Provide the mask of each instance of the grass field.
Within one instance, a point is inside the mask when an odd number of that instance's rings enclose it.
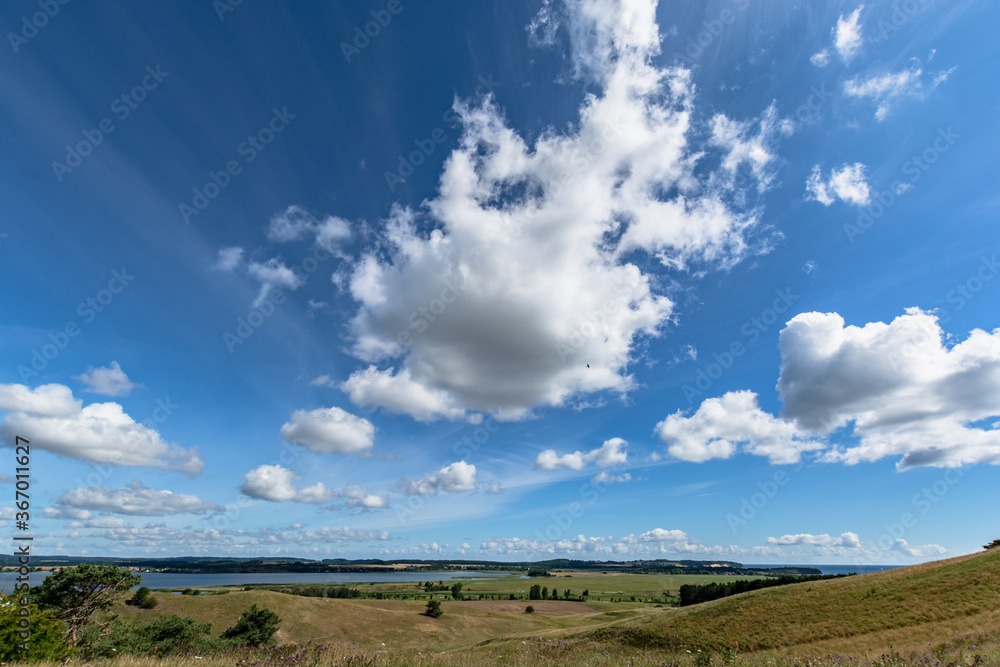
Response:
[[[505,665],[668,666],[716,667],[789,665],[890,667],[1000,664],[1000,549],[984,553],[872,574],[765,589],[686,608],[662,607],[651,604],[531,601],[537,612],[524,614],[525,600],[443,601],[444,616],[435,620],[421,615],[424,601],[312,598],[262,590],[232,591],[222,595],[181,596],[157,592],[161,604],[151,611],[122,606],[121,614],[145,622],[162,613],[175,613],[213,624],[214,634],[229,626],[251,604],[264,605],[282,617],[278,638],[287,648],[275,651],[165,660],[124,658],[111,663],[119,667],[166,667],[270,665]],[[556,578],[559,587],[628,596],[666,590],[663,582],[651,575],[575,575]],[[553,578],[471,581],[472,596],[524,591],[535,582],[552,586]],[[307,643],[327,645],[320,656]],[[389,593],[395,586],[379,584]]]
[[[551,589],[557,588],[561,599],[569,589],[572,598],[579,598],[584,591],[588,592],[587,603],[615,602],[630,603],[635,596],[637,603],[665,603],[664,597],[673,598],[677,596],[681,585],[760,578],[717,575],[595,574],[590,572],[568,571],[558,571],[551,576],[527,578],[517,576],[475,580],[457,579],[441,583],[448,585],[457,582],[463,583],[462,593],[468,598],[477,599],[479,595],[506,598],[511,594],[526,599],[531,586],[535,584]],[[350,588],[355,588],[365,595],[381,593],[388,597],[406,598],[422,600],[433,599],[446,600],[451,598],[450,593],[442,591],[427,594],[418,582],[410,583],[380,583],[367,584],[346,584]],[[309,586],[305,584],[287,584],[279,586],[260,586],[256,588],[285,590]],[[428,579],[437,583],[433,573],[428,573]],[[241,586],[227,590],[242,590]]]

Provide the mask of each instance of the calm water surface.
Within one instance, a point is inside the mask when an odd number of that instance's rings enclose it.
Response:
[[[511,573],[468,571],[417,571],[411,572],[359,573],[237,573],[201,574],[138,573],[142,578],[142,585],[152,589],[169,588],[193,588],[213,586],[232,586],[252,584],[308,583],[313,584],[353,584],[369,582],[397,582],[448,581],[455,579],[484,579],[511,576]],[[16,582],[17,573],[0,573],[0,592],[10,592]],[[49,572],[31,572],[29,583],[33,586],[40,584]]]

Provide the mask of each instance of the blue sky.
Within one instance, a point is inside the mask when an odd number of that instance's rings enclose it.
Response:
[[[146,7],[50,1],[8,3],[1,12],[7,44],[0,70],[3,218],[0,222],[0,425],[4,529],[16,532],[13,440],[31,440],[31,530],[39,552],[71,554],[478,558],[501,560],[683,558],[800,563],[907,563],[974,551],[989,539],[1000,449],[1000,336],[995,193],[997,6],[984,2],[659,2],[652,0],[518,0],[497,4],[445,2],[306,3],[293,9],[207,0]]]

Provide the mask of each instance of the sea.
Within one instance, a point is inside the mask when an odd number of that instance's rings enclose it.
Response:
[[[211,574],[163,573],[138,573],[142,578],[141,585],[152,589],[175,588],[196,588],[214,586],[235,586],[253,584],[277,584],[294,583],[335,585],[374,582],[411,582],[483,579],[511,576],[513,573],[452,570],[448,571],[427,571],[360,573],[218,573]],[[12,591],[18,575],[11,572],[0,573],[0,592],[7,593]],[[30,572],[28,583],[32,586],[39,585],[50,572]]]
[[[823,564],[743,564],[747,568],[768,568],[799,567],[819,569],[823,575],[850,574],[854,573],[863,574],[893,569],[904,566],[900,565],[849,565],[839,564],[835,565]]]

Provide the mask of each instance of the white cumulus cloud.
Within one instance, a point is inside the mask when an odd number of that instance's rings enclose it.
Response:
[[[569,454],[559,455],[552,449],[546,450],[538,454],[534,463],[535,469],[552,470],[560,468],[568,468],[574,470],[582,470],[589,462],[594,462],[599,467],[604,468],[627,463],[627,442],[620,438],[613,438],[604,442],[600,447],[585,453],[578,451]]]
[[[778,338],[782,360],[777,389],[784,408],[778,417],[759,410],[755,392],[729,392],[721,397],[706,399],[691,417],[678,412],[656,426],[672,455],[690,461],[727,458],[740,451],[769,457],[773,463],[797,462],[802,452],[820,449],[819,461],[855,464],[896,456],[898,469],[923,466],[952,467],[981,463],[1000,464],[1000,430],[992,425],[1000,415],[1000,331],[973,330],[965,340],[949,346],[935,314],[913,308],[888,323],[876,322],[849,327],[838,313],[802,313],[788,322]],[[832,445],[825,437],[844,427],[846,438]]]
[[[307,411],[300,410],[293,413],[291,420],[282,426],[280,433],[282,438],[287,442],[300,445],[318,453],[353,454],[362,454],[370,452],[374,442],[375,426],[369,421],[351,414],[337,407]]]
[[[400,483],[399,488],[405,495],[436,495],[439,491],[453,493],[474,490],[476,483],[476,465],[466,463],[464,460],[449,465],[441,469],[435,474],[408,481],[404,479]]]
[[[359,309],[350,324],[353,354],[366,364],[341,385],[354,403],[409,414],[421,420],[470,418],[470,413],[491,413],[511,419],[528,417],[537,406],[559,406],[590,393],[630,391],[635,383],[629,371],[642,338],[659,335],[674,306],[631,258],[641,252],[677,269],[728,267],[757,249],[748,239],[757,224],[756,214],[741,213],[725,202],[735,194],[725,187],[741,164],[764,179],[771,158],[763,128],[717,117],[714,144],[691,145],[693,85],[686,70],[657,68],[652,62],[659,49],[654,0],[588,0],[551,7],[537,20],[536,31],[566,30],[574,73],[598,87],[580,105],[578,122],[569,130],[548,129],[530,143],[510,128],[493,98],[455,105],[464,130],[459,145],[446,160],[437,194],[419,211],[395,207],[385,224],[383,252],[361,256],[347,282]],[[715,179],[702,177],[698,167],[706,150],[723,156]],[[765,128],[775,125],[765,113]]]
[[[301,475],[291,470],[278,465],[262,465],[245,474],[243,483],[240,490],[246,495],[255,498],[277,502],[297,501],[302,503],[319,504],[327,502],[334,497],[334,493],[320,482],[302,489],[297,489],[297,483]]]
[[[666,445],[670,454],[679,459],[694,462],[703,462],[711,459],[732,457],[741,448],[747,452],[768,457],[775,464],[799,462],[802,452],[823,448],[822,444],[801,435],[793,424],[762,411],[759,407],[756,393],[748,391],[727,392],[722,397],[706,399],[691,417],[679,411],[657,424],[655,430]]]
[[[86,373],[76,377],[87,386],[85,391],[111,397],[128,396],[134,388],[142,386],[129,380],[117,361],[112,361],[109,367],[90,367]]]
[[[196,449],[186,449],[163,440],[156,430],[138,423],[125,413],[121,405],[113,402],[95,403],[82,407],[82,401],[74,398],[70,389],[62,385],[43,385],[32,389],[20,384],[0,385],[0,409],[6,413],[0,423],[0,438],[13,444],[16,435],[31,433],[32,446],[63,456],[99,463],[129,466],[141,466],[180,471],[189,475],[199,475],[205,465]]]

